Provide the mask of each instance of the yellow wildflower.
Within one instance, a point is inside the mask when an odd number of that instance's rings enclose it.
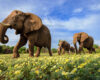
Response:
[[[0,74],[2,71],[3,70],[0,70]]]
[[[16,72],[15,70],[15,75],[21,74],[19,73],[22,71],[18,70]]]
[[[17,64],[13,67],[16,68],[20,65]]]
[[[74,68],[71,72],[73,75],[77,70],[77,68]]]
[[[57,72],[60,70],[58,69],[56,70],[54,71]]]
[[[42,75],[39,77],[42,78]]]
[[[97,71],[100,72],[100,69]]]
[[[68,59],[64,60],[67,62],[70,60]]]
[[[39,74],[39,70],[36,70],[35,72],[38,76]]]
[[[62,75],[66,75],[68,74],[64,71],[63,70]]]
[[[83,63],[79,65],[78,68],[82,68],[88,63]]]
[[[62,67],[59,68],[62,69]]]

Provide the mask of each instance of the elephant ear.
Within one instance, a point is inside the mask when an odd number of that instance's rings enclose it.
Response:
[[[63,48],[66,44],[66,41],[63,41],[62,44]]]
[[[32,31],[38,30],[42,27],[42,23],[41,19],[37,16],[31,13],[24,13],[26,14],[26,18],[24,22],[24,33],[28,33]]]
[[[83,32],[79,33],[81,34],[81,38],[80,41],[83,42],[84,41],[89,37],[87,33]]]
[[[77,39],[78,33],[75,33],[73,37],[73,43],[74,45],[77,41]]]

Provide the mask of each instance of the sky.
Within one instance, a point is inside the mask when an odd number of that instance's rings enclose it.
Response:
[[[87,33],[94,38],[94,43],[100,45],[100,0],[0,0],[0,23],[4,19],[14,10],[20,10],[24,12],[30,12],[35,14],[41,18],[44,25],[45,24],[50,30],[50,31],[52,38],[52,44],[51,42],[52,48],[57,48],[59,40],[65,40],[71,44],[72,46],[73,37],[74,33],[82,32],[86,32]],[[7,34],[9,38],[9,42],[6,44],[12,46],[15,46],[19,39],[19,35],[15,35],[15,31],[13,30],[8,29],[6,34]]]

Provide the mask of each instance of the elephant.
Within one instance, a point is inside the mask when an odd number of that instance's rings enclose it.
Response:
[[[64,41],[60,40],[58,46],[59,46],[58,49],[58,55],[62,54],[61,53],[62,50],[63,52],[62,53],[64,54],[66,50],[69,54],[70,48],[70,44],[66,41]]]
[[[43,24],[41,18],[36,15],[32,13],[26,13],[19,10],[15,10],[11,12],[10,15],[7,16],[0,24],[0,42],[4,44],[6,44],[9,40],[8,35],[7,37],[6,32],[8,28],[13,29],[17,32],[15,32],[16,36],[18,34],[20,34],[20,38],[18,42],[14,47],[13,52],[13,58],[17,58],[21,56],[19,54],[18,52],[19,48],[20,48],[26,44],[28,40],[29,48],[29,56],[32,57],[34,56],[34,46],[38,47],[37,48],[36,57],[40,56],[40,52],[42,47],[46,47],[48,49],[50,57],[51,55],[52,57],[51,46],[51,35],[49,29]]]
[[[86,33],[85,32],[81,32],[79,33],[75,33],[73,37],[73,42],[76,52],[77,53],[81,53],[82,50],[84,53],[85,53],[83,49],[84,48],[88,49],[89,53],[92,53],[94,51],[95,53],[95,49],[93,48],[94,40],[93,38]],[[77,41],[79,44],[79,50],[77,50],[77,44],[76,46]]]
[[[70,46],[70,52],[75,53],[75,48],[72,46]]]

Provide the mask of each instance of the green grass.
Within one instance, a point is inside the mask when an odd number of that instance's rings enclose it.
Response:
[[[51,58],[48,53],[41,53],[40,57],[29,57],[29,54],[22,54],[21,53],[20,58],[14,59],[12,58],[12,54],[0,54],[0,80],[100,80],[100,53],[96,54],[88,54],[88,53],[79,55],[81,54],[75,55],[77,54],[73,54],[67,55],[69,54],[60,55],[60,56],[56,53],[55,52]]]

